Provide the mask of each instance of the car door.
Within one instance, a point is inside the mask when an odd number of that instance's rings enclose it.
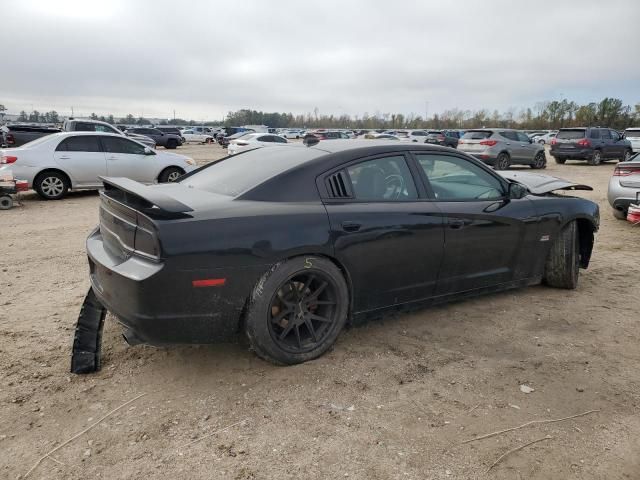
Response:
[[[509,153],[512,163],[521,162],[524,158],[525,153],[520,145],[521,143],[515,131],[500,131],[499,133],[505,140],[506,149]]]
[[[107,170],[107,175],[115,177],[123,177],[142,182],[151,183],[155,178],[156,168],[155,164],[156,153],[149,149],[148,155],[144,146],[125,137],[107,136],[102,136],[100,139],[106,156]]]
[[[492,286],[526,278],[530,275],[535,261],[530,254],[535,244],[537,217],[531,201],[527,198],[517,199],[507,199],[507,182],[496,174],[467,158],[432,152],[414,154],[424,176],[432,198],[444,217],[445,248],[437,286],[437,295],[453,294]]]
[[[618,132],[613,130],[609,130],[611,138],[611,144],[612,158],[616,158],[621,159],[624,157],[624,153],[626,146]]]
[[[616,150],[616,146],[611,133],[609,129],[604,128],[600,130],[601,141],[602,153],[602,157],[606,159],[615,158],[617,155]]]
[[[525,133],[521,132],[513,132],[517,135],[519,142],[519,147],[522,152],[522,159],[529,162],[533,162],[535,156],[539,150],[538,144],[533,143]]]
[[[334,244],[336,258],[347,268],[354,290],[354,312],[366,311],[429,297],[434,293],[444,244],[443,221],[436,204],[427,200],[415,168],[409,166],[408,158],[403,152],[365,158],[352,162],[343,168],[323,176],[319,185],[324,197]]]
[[[78,135],[68,137],[61,141],[57,146],[53,156],[55,161],[71,178],[74,187],[78,187],[98,185],[101,183],[98,177],[105,175],[107,173],[105,155],[101,148],[100,144],[96,135]]]

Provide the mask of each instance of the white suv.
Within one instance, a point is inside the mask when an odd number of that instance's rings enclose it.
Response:
[[[631,144],[632,151],[635,153],[640,152],[640,128],[629,128],[624,131],[624,136]]]

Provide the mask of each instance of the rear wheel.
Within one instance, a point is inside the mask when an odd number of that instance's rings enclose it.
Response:
[[[511,163],[511,161],[509,155],[505,152],[501,152],[498,156],[496,160],[495,167],[496,170],[506,170],[510,167]]]
[[[620,210],[616,208],[613,209],[613,214],[616,219],[622,220],[626,220],[627,214],[627,212],[623,210]]]
[[[546,168],[546,157],[544,151],[539,151],[534,158],[534,163],[529,166],[534,169],[542,169]]]
[[[245,332],[256,354],[262,358],[277,364],[296,364],[316,358],[326,352],[335,342],[347,319],[349,299],[347,284],[340,270],[329,260],[318,257],[297,257],[275,265],[259,280],[254,289],[248,307],[245,322]]]
[[[599,165],[602,161],[602,154],[600,150],[595,150],[593,153],[592,157],[587,162],[591,165]]]
[[[579,273],[579,243],[577,223],[573,220],[561,230],[551,246],[545,265],[544,281],[547,285],[558,288],[573,289],[577,288]]]
[[[183,170],[177,167],[169,167],[162,171],[158,178],[158,183],[166,183],[175,182],[178,178],[184,174]]]
[[[0,197],[0,210],[8,210],[12,208],[13,204],[13,200],[11,196],[9,195],[3,195],[1,196]]]
[[[64,197],[68,193],[69,186],[67,178],[61,173],[54,171],[42,172],[35,180],[33,186],[37,193],[43,198],[47,200],[58,200]]]
[[[559,164],[565,164],[566,162],[566,158],[562,157],[554,157],[556,163]]]

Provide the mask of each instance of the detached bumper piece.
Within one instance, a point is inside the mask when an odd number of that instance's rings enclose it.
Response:
[[[90,288],[85,298],[81,308],[76,327],[73,346],[71,362],[71,373],[82,374],[91,373],[99,371],[101,367],[101,351],[102,335],[105,317],[107,311],[97,298],[92,288]]]

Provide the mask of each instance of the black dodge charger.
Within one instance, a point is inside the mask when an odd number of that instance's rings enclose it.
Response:
[[[147,186],[123,178],[105,178],[100,207],[100,225],[87,239],[92,289],[97,301],[120,320],[129,343],[214,343],[244,331],[257,355],[276,363],[293,364],[318,357],[333,345],[344,326],[388,309],[429,304],[542,282],[553,287],[576,289],[580,268],[587,268],[600,215],[596,203],[553,191],[591,188],[541,174],[518,172],[499,174],[464,153],[437,146],[353,140],[321,142],[313,146],[276,146],[248,151],[200,168],[172,184]]]

